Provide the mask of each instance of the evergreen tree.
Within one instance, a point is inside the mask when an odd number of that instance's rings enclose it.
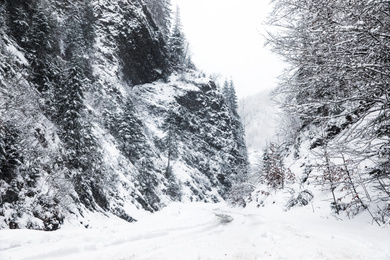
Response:
[[[25,48],[28,44],[28,39],[27,35],[29,31],[30,25],[30,16],[32,12],[31,9],[32,2],[20,0],[6,0],[5,4],[7,16],[8,33],[12,36],[21,47]]]
[[[86,109],[84,103],[84,92],[90,88],[92,69],[90,65],[88,54],[90,46],[89,40],[83,27],[86,22],[84,18],[84,14],[85,10],[84,6],[73,6],[70,12],[74,14],[65,22],[65,40],[64,38],[65,62],[63,65],[63,75],[60,81],[60,85],[56,90],[55,97],[55,101],[57,109],[57,119],[62,128],[65,142],[75,149],[76,155],[76,159],[79,155],[83,156],[83,147],[89,147],[93,146],[92,135],[90,128],[91,126],[83,122],[83,116]],[[85,162],[80,165],[84,165]]]
[[[229,91],[229,83],[227,79],[226,78],[223,84],[222,91],[222,92],[224,99],[229,108],[230,108],[229,99],[230,92]]]
[[[90,137],[86,137],[83,133],[88,133],[89,129],[85,129],[82,120],[82,113],[85,108],[84,103],[84,96],[83,91],[84,83],[86,80],[79,67],[75,66],[70,68],[65,71],[62,84],[56,91],[57,122],[61,127],[61,135],[64,141],[68,146],[70,152],[69,157],[69,161],[73,168],[86,170],[86,166],[88,163],[87,155],[85,152],[86,147],[91,146]]]
[[[65,36],[64,40],[65,48],[64,47],[65,60],[69,61],[74,64],[77,64],[79,70],[80,68],[85,77],[91,80],[93,79],[91,63],[90,64],[91,57],[90,57],[93,46],[94,40],[93,21],[90,14],[92,7],[87,4],[84,4],[80,6],[73,6],[70,11],[72,14],[65,23],[63,28]]]
[[[125,103],[123,112],[119,116],[118,137],[121,142],[120,148],[123,153],[128,157],[133,164],[138,160],[142,158],[146,153],[148,149],[145,142],[146,138],[143,132],[143,128],[142,121],[135,116],[135,110],[134,105],[129,98]]]
[[[237,110],[238,108],[237,97],[234,83],[232,79],[231,79],[229,83],[229,100],[230,108],[233,113],[234,116],[238,116]]]
[[[234,157],[240,167],[246,169],[235,169],[239,176],[236,176],[234,181],[237,181],[238,183],[242,183],[247,181],[247,169],[248,163],[247,150],[245,142],[245,132],[237,111],[238,109],[237,98],[234,83],[232,79],[229,81],[225,79],[222,90],[223,97],[230,113],[232,128],[233,135],[235,142],[236,153]]]
[[[8,18],[8,24],[11,35],[15,38],[17,42],[26,52],[26,57],[30,63],[30,67],[32,71],[32,81],[36,89],[42,93],[48,91],[52,85],[51,82],[55,76],[51,72],[51,70],[55,65],[53,61],[59,53],[59,45],[57,32],[58,28],[57,24],[52,14],[50,7],[46,1],[28,2],[13,1],[7,4]]]
[[[18,131],[14,127],[10,126],[5,126],[4,124],[5,122],[0,121],[0,179],[4,180],[8,183],[12,183],[10,182],[17,177],[16,173],[17,167],[20,166],[23,160],[20,154],[21,147],[18,143]],[[8,202],[13,202],[12,200]]]
[[[167,154],[167,164],[165,172],[165,176],[168,182],[167,187],[167,193],[173,201],[180,201],[182,195],[180,185],[177,180],[172,170],[172,165],[174,160],[178,158],[179,152],[179,141],[178,139],[180,135],[180,130],[181,117],[173,109],[169,109],[167,117],[164,123],[164,127],[166,136],[163,139],[163,144]]]
[[[142,157],[136,162],[135,166],[137,167],[139,173],[136,177],[139,186],[139,190],[143,197],[136,198],[139,203],[141,204],[144,209],[151,212],[155,211],[159,209],[160,198],[156,192],[156,188],[159,183],[159,181],[154,173],[156,170],[153,162],[150,158],[146,157]]]
[[[238,105],[236,92],[234,83],[232,79],[229,81],[226,79],[225,79],[222,90],[222,93],[224,97],[226,103],[232,115],[236,118],[238,117],[238,111],[237,113],[238,107]]]
[[[166,134],[162,141],[164,149],[167,151],[167,164],[166,171],[165,173],[167,178],[171,177],[172,173],[171,172],[171,168],[172,160],[173,160],[177,157],[178,151],[178,141],[177,139],[179,135],[179,130],[180,118],[171,108],[168,112],[168,114],[163,126]]]
[[[108,203],[105,197],[102,193],[102,187],[106,185],[104,180],[101,157],[100,149],[92,131],[92,125],[86,117],[86,108],[84,104],[84,94],[85,88],[89,83],[82,70],[78,65],[68,61],[64,70],[64,74],[61,80],[61,85],[55,90],[56,110],[56,121],[60,128],[60,136],[66,147],[65,162],[69,170],[69,176],[73,183],[81,201],[88,209],[96,209],[95,202],[103,209],[108,208]]]
[[[81,201],[90,209],[96,209],[96,204],[104,209],[108,207],[108,203],[102,188],[106,185],[104,179],[100,149],[92,130],[92,125],[84,101],[84,93],[91,90],[92,83],[92,69],[90,61],[90,54],[93,38],[88,30],[88,15],[89,5],[84,3],[80,5],[73,5],[69,11],[73,14],[64,22],[64,60],[62,63],[62,76],[60,77],[58,86],[55,90],[53,96],[53,102],[56,106],[55,119],[60,128],[60,137],[67,147],[66,160],[70,172],[70,176]]]
[[[53,37],[57,36],[55,32],[57,28],[55,23],[51,16],[50,10],[43,6],[45,2],[43,2],[35,7],[31,19],[31,24],[30,29],[28,32],[29,50],[34,53],[37,59],[42,59],[46,55],[52,53],[57,47],[56,39]]]
[[[181,70],[185,69],[185,65],[187,57],[188,47],[188,43],[187,43],[183,32],[182,31],[182,27],[180,13],[180,9],[177,5],[176,9],[174,22],[172,30],[169,39],[169,45],[168,43],[169,48],[170,60],[174,68]]]

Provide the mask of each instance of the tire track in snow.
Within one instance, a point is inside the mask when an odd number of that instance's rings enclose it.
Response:
[[[270,208],[248,210],[212,204],[195,204],[172,204],[160,212],[146,216],[139,222],[130,224],[119,220],[105,218],[94,223],[92,229],[82,229],[70,226],[66,229],[48,233],[24,230],[14,231],[0,231],[0,259],[28,259],[32,260],[51,259],[59,259],[86,260],[90,259],[119,260],[170,260],[174,259],[187,260],[245,260],[268,259],[369,259],[381,260],[390,259],[390,245],[385,244],[390,240],[390,232],[363,225],[359,222],[354,223],[322,219],[304,212],[294,215],[294,211],[288,212],[274,211]]]

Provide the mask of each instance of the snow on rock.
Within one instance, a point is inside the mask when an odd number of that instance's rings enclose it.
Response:
[[[28,62],[24,56],[20,51],[15,48],[15,46],[11,45],[7,45],[5,48],[11,56],[17,57],[18,61],[19,62],[24,65],[28,65]]]
[[[0,260],[21,259],[96,259],[169,260],[173,259],[196,260],[243,259],[247,260],[262,259],[369,259],[384,260],[390,258],[389,230],[369,225],[359,220],[344,222],[333,219],[323,218],[303,208],[283,213],[278,206],[265,209],[249,208],[231,208],[222,203],[218,204],[188,203],[189,204],[173,203],[156,214],[145,214],[139,222],[129,223],[112,216],[108,219],[96,214],[91,215],[91,228],[87,229],[75,226],[68,221],[61,230],[49,233],[29,230],[4,230],[0,232]]]
[[[4,11],[15,10],[14,14],[5,16],[3,20],[9,28],[0,31],[0,84],[1,90],[0,105],[9,107],[0,114],[0,229],[26,228],[48,230],[60,229],[64,219],[77,218],[81,226],[90,226],[90,211],[106,215],[113,214],[125,220],[132,221],[142,215],[144,210],[152,212],[158,211],[173,201],[191,201],[214,202],[223,200],[237,175],[245,172],[238,169],[246,163],[240,155],[231,116],[222,96],[215,84],[195,71],[173,74],[167,51],[167,44],[146,7],[144,1],[119,0],[78,2],[49,0],[30,4],[18,1],[7,7]],[[40,32],[42,26],[46,28],[43,37],[31,37],[34,31]],[[41,40],[50,45],[37,51],[36,46],[42,46]],[[17,24],[21,23],[29,26],[25,33]]]

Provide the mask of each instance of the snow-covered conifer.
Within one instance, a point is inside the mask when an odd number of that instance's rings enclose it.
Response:
[[[168,44],[169,48],[170,59],[174,68],[181,70],[185,68],[186,63],[188,54],[188,44],[183,33],[180,12],[180,8],[176,5],[176,9],[174,21],[170,35]]]

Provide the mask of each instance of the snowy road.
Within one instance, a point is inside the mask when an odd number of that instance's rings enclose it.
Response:
[[[209,260],[228,259],[250,260],[256,259],[390,259],[390,229],[372,226],[361,221],[338,221],[326,218],[321,218],[307,210],[298,210],[286,213],[275,208],[261,209],[232,209],[223,204],[178,204],[174,203],[160,212],[144,216],[139,222],[131,224],[113,218],[109,220],[96,215],[91,223],[92,228],[88,229],[68,225],[56,232],[44,232],[24,230],[0,230],[0,260],[15,259],[122,259],[141,260],[147,259],[170,260],[211,259]]]

